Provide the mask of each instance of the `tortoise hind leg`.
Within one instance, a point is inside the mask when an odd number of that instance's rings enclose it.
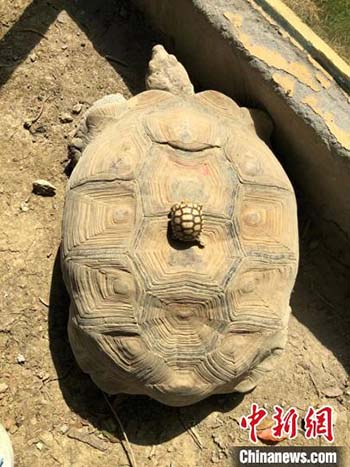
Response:
[[[271,146],[270,138],[274,129],[274,124],[271,118],[268,113],[264,111],[259,109],[245,108],[240,108],[241,116],[246,123],[249,128],[261,139],[269,146]]]
[[[104,128],[111,122],[118,120],[127,109],[127,101],[120,93],[105,95],[104,97],[94,102],[90,109],[84,114],[80,123],[75,133],[68,146],[70,163],[72,168],[76,165],[88,143]]]

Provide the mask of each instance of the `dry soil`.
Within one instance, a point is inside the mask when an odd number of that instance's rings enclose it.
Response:
[[[123,447],[121,430],[103,395],[77,366],[70,350],[66,331],[68,298],[62,282],[57,254],[60,242],[60,227],[66,182],[67,144],[83,113],[93,101],[108,93],[119,92],[128,97],[143,89],[145,71],[152,45],[160,39],[144,23],[141,17],[121,1],[1,0],[0,5],[0,216],[0,420],[10,432],[14,447],[17,466],[126,466],[130,464]],[[214,397],[186,409],[169,408],[144,397],[131,397],[123,401],[112,399],[139,466],[182,467],[215,465],[232,466],[229,453],[230,447],[248,444],[248,433],[239,428],[239,418],[248,412],[253,401],[270,410],[276,404],[297,407],[302,416],[310,404],[316,408],[329,403],[337,414],[335,429],[336,444],[350,446],[348,412],[350,405],[348,378],[350,355],[349,323],[350,319],[349,269],[325,248],[321,238],[307,216],[307,201],[298,194],[300,206],[301,265],[292,301],[289,342],[276,370],[263,380],[256,390],[244,397],[237,395]],[[43,197],[32,194],[32,182],[39,178],[47,179],[58,188],[55,197]],[[325,445],[325,440],[306,441],[301,428],[295,441],[283,441],[282,445]]]

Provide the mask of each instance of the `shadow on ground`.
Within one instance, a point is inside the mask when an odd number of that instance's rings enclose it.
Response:
[[[39,42],[46,40],[45,35],[50,26],[55,22],[60,12],[64,9],[87,36],[99,54],[105,57],[123,79],[132,93],[136,93],[144,89],[144,77],[153,44],[161,40],[146,25],[138,12],[130,7],[130,2],[119,0],[106,0],[102,2],[98,0],[58,0],[50,2],[45,0],[33,0],[16,23],[4,36],[0,41],[0,86],[5,84],[17,67],[24,61]]]
[[[348,372],[350,359],[350,285],[349,278],[350,274],[349,267],[342,262],[342,258],[335,257],[327,246],[332,238],[324,239],[308,215],[310,209],[300,202],[299,222],[300,240],[300,263],[299,270],[291,301],[293,313],[300,322],[305,325],[322,344],[329,349]]]

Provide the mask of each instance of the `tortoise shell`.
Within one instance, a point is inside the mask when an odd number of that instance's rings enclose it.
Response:
[[[72,174],[67,189],[63,222],[62,265],[65,282],[71,297],[71,308],[68,328],[70,342],[79,365],[107,393],[146,394],[168,405],[188,405],[215,393],[252,390],[261,375],[272,367],[271,363],[285,346],[290,309],[289,301],[297,270],[298,256],[298,240],[296,202],[292,186],[282,168],[267,145],[257,135],[254,127],[246,117],[247,111],[219,92],[207,91],[190,96],[178,96],[165,91],[152,90],[143,92],[124,103],[106,103],[91,111],[86,120],[90,141]],[[205,225],[200,221],[204,249],[187,242],[173,242],[168,233],[170,208],[182,200],[199,203],[205,213]]]
[[[202,206],[195,203],[181,202],[172,206],[170,214],[171,220],[172,235],[176,239],[183,241],[191,242],[199,240],[203,225],[203,221]]]

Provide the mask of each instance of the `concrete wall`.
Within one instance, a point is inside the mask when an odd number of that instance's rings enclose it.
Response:
[[[350,236],[350,98],[329,74],[310,56],[308,52],[262,9],[252,0],[133,0],[148,17],[156,28],[164,33],[170,47],[185,66],[193,80],[203,88],[217,89],[232,97],[241,105],[262,108],[272,116],[275,126],[273,137],[273,148],[294,183],[300,187],[316,218],[322,225],[326,237],[344,258],[347,254],[350,260],[349,240]]]

